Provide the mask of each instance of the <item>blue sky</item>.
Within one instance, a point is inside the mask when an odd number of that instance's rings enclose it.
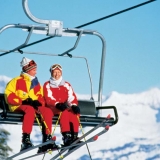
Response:
[[[160,1],[156,1],[141,7],[121,14],[99,22],[85,27],[82,29],[88,29],[95,30],[103,35],[106,40],[107,45],[104,81],[103,94],[108,95],[110,92],[115,91],[122,93],[134,93],[143,91],[155,87],[160,88],[160,76],[159,72],[160,64],[159,62],[160,58],[160,22],[159,18],[160,12]],[[64,28],[72,28],[99,18],[109,15],[137,4],[145,2],[141,0],[128,1],[126,0],[106,0],[100,1],[94,0],[85,0],[77,1],[73,0],[67,1],[58,0],[60,1],[47,0],[43,1],[35,0],[29,0],[29,7],[33,15],[41,19],[63,20]],[[21,58],[25,56],[36,61],[38,65],[38,77],[42,85],[50,76],[48,69],[53,63],[60,63],[63,67],[63,77],[72,84],[76,93],[83,94],[90,94],[89,81],[84,60],[67,58],[31,55],[23,54],[11,53],[7,55],[0,57],[0,75],[5,75],[12,78],[13,77],[18,76],[21,70],[20,65]],[[100,39],[94,36],[87,35],[81,38],[80,42],[76,50],[70,53],[76,56],[85,56],[88,60],[93,81],[93,91],[96,95],[98,91],[99,71],[101,52],[101,43]],[[2,0],[0,2],[0,10],[1,14],[0,19],[0,28],[8,24],[37,24],[31,21],[25,14],[23,10],[21,1]],[[76,38],[64,37],[58,37],[53,39],[52,39],[24,49],[24,51],[43,52],[57,54],[62,53],[74,46]],[[27,33],[19,29],[8,29],[0,34],[0,49],[10,50],[25,42]],[[44,35],[37,35],[35,34],[31,36],[29,43],[44,38]]]

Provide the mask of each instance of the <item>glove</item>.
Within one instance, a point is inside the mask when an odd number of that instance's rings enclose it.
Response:
[[[22,105],[28,105],[32,106],[33,100],[30,98],[28,98],[22,101]]]
[[[57,103],[56,106],[56,108],[62,111],[63,111],[67,108],[66,104],[62,103]]]
[[[33,108],[37,110],[39,106],[43,106],[42,105],[38,100],[34,100],[32,104]]]
[[[72,105],[72,111],[76,114],[80,114],[80,108],[78,106],[74,105]]]

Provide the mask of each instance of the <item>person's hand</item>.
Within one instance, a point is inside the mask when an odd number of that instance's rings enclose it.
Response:
[[[80,114],[80,108],[78,106],[74,105],[71,106],[73,107],[71,107],[73,112],[76,114]]]
[[[37,110],[39,106],[43,106],[42,105],[38,100],[34,100],[32,104],[33,108]]]
[[[28,98],[22,101],[22,105],[28,105],[32,106],[33,100],[30,98]]]
[[[64,111],[67,107],[68,106],[64,103],[57,103],[56,106],[56,108],[62,111]]]

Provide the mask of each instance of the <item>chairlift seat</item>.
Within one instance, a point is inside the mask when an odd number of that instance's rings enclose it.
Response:
[[[108,109],[105,107],[97,107],[95,106],[95,102],[92,100],[79,100],[79,105],[81,112],[80,120],[83,127],[84,126],[95,126],[101,122],[105,117],[97,117],[96,114],[99,109]],[[22,124],[23,118],[23,113],[21,112],[13,112],[9,111],[8,103],[7,105],[5,101],[4,94],[2,93],[0,93],[0,124]],[[118,116],[117,112],[116,107],[112,106],[107,106],[110,108],[114,110],[115,115],[115,119],[111,119],[109,122],[110,127],[118,122]],[[55,115],[52,120],[52,124],[55,125],[58,118],[58,115]],[[38,125],[35,119],[34,124],[34,125]],[[38,114],[37,116],[39,117]]]

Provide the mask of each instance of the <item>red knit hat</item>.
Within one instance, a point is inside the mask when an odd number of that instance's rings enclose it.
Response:
[[[20,62],[22,69],[23,72],[28,72],[29,70],[33,70],[32,69],[37,67],[37,65],[34,60],[31,60],[25,57],[23,57],[21,62]]]

